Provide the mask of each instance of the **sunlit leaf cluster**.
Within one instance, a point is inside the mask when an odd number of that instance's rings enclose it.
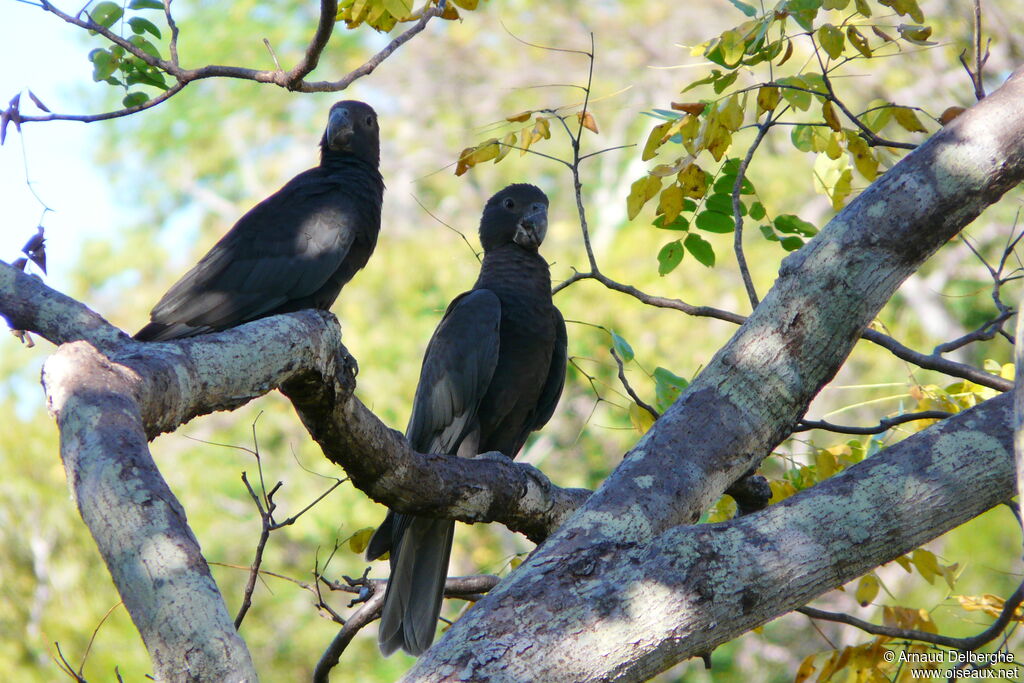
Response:
[[[749,19],[694,48],[692,52],[715,65],[708,74],[682,87],[683,94],[696,89],[710,89],[709,97],[696,101],[672,102],[672,111],[654,110],[652,114],[665,120],[652,128],[641,155],[645,161],[664,154],[673,160],[657,164],[635,183],[626,204],[631,218],[660,193],[658,213],[667,208],[671,224],[678,195],[699,199],[702,189],[693,168],[708,156],[717,163],[734,152],[733,137],[746,127],[791,127],[790,141],[797,150],[818,155],[811,174],[815,190],[828,196],[835,210],[841,209],[856,190],[854,170],[868,183],[894,161],[896,149],[909,146],[897,140],[895,147],[882,137],[892,122],[907,135],[928,132],[914,109],[878,99],[855,111],[832,81],[839,70],[852,62],[890,55],[911,46],[928,45],[931,31],[916,0],[782,0],[764,12],[745,2],[734,0],[733,4]],[[766,237],[778,239],[786,249],[799,247],[796,236],[806,237],[813,233],[787,231],[774,224],[771,230],[762,229]],[[663,270],[678,260],[681,249],[672,245],[659,260]],[[910,18],[915,24],[893,23],[897,16]]]
[[[429,7],[439,5],[440,0],[432,0],[416,9],[412,0],[342,0],[338,5],[336,21],[345,22],[347,28],[352,29],[365,23],[380,32],[389,32],[398,24],[419,20]],[[478,7],[480,0],[450,0],[444,4],[443,12],[438,16],[447,20],[457,20],[461,18],[460,9],[471,11]]]
[[[144,103],[151,98],[145,91],[131,88],[135,86],[148,86],[166,91],[168,87],[164,72],[118,45],[112,45],[106,48],[93,49],[88,56],[93,65],[93,81],[104,82],[124,89],[123,107],[133,107]],[[121,5],[105,0],[92,8],[90,15],[93,21],[105,28],[115,30],[131,44],[152,57],[161,59],[160,49],[151,41],[163,39],[163,31],[152,21],[140,13],[126,18],[125,11]],[[163,4],[157,0],[131,0],[126,9],[138,12],[157,9],[160,13],[160,20],[163,24]]]

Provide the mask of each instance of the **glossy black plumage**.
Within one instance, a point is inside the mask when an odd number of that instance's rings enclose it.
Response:
[[[487,201],[479,230],[485,251],[478,280],[471,291],[459,295],[449,306],[427,347],[406,436],[416,451],[471,456],[497,450],[512,459],[532,432],[550,420],[563,388],[567,358],[567,342],[564,320],[551,300],[549,267],[538,251],[547,227],[547,197],[533,185],[518,184],[507,187]],[[372,538],[366,555],[372,560],[390,550],[391,573],[379,629],[380,649],[387,655],[399,647],[418,655],[431,645],[438,620],[455,522],[391,513]]]
[[[134,335],[137,340],[162,341],[226,329],[261,317],[310,308],[329,309],[344,285],[366,264],[375,247],[379,230],[384,183],[379,172],[379,132],[375,111],[363,102],[343,101],[332,106],[321,142],[321,163],[302,173],[244,215],[221,240],[161,298],[151,313],[151,322]]]

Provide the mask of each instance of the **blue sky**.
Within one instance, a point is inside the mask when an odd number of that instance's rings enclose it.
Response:
[[[45,122],[24,125],[20,136],[12,125],[8,127],[6,143],[0,149],[0,201],[3,207],[0,235],[0,259],[10,262],[19,256],[19,249],[34,232],[43,208],[25,181],[32,180],[35,191],[52,210],[44,219],[48,240],[48,266],[52,274],[51,283],[60,289],[63,283],[62,274],[70,268],[83,238],[112,230],[115,207],[106,180],[92,163],[89,148],[93,128],[107,123]],[[36,7],[13,0],[1,0],[0,8],[0,100],[4,105],[19,91],[29,88],[54,112],[83,113],[80,93],[93,86],[87,46],[76,36],[77,29]],[[22,113],[37,113],[26,95],[22,94]]]

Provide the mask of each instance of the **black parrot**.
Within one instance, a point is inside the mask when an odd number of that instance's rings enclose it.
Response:
[[[552,415],[563,388],[567,359],[567,337],[563,317],[552,302],[549,266],[537,251],[546,234],[548,200],[543,192],[530,184],[511,184],[488,200],[479,226],[484,255],[480,273],[473,289],[454,298],[427,346],[406,437],[416,451],[470,457],[495,450],[513,459],[531,432],[542,427]],[[417,656],[429,647],[433,639],[442,601],[454,529],[454,521],[390,513],[370,541],[366,556],[372,560],[390,550],[391,573],[383,605],[379,636],[380,647],[385,656],[400,647]]]
[[[376,114],[369,105],[356,101],[341,101],[332,106],[322,140],[320,165],[296,176],[278,191],[247,212],[210,251],[165,294],[151,312],[151,322],[134,335],[137,340],[158,341],[181,338],[226,329],[261,317],[310,308],[329,309],[345,284],[367,263],[378,238],[384,184],[379,171],[379,132]]]

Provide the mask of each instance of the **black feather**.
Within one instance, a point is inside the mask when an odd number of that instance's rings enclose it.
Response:
[[[537,251],[546,231],[548,198],[533,185],[511,185],[492,197],[485,208],[480,228],[485,254],[475,288],[452,301],[427,347],[406,436],[416,451],[469,457],[496,450],[513,459],[531,432],[540,428],[551,418],[564,384],[568,342],[562,317],[551,301],[549,267]],[[454,526],[451,520],[437,520],[390,512],[369,543],[367,555],[371,560],[390,550],[391,574],[382,610],[379,640],[382,653],[389,654],[400,647],[414,655],[422,653],[432,642],[440,610]]]
[[[226,329],[261,317],[310,308],[329,309],[345,284],[366,264],[375,247],[379,231],[384,184],[379,171],[379,132],[375,112],[366,103],[344,100],[333,105],[321,144],[321,164],[300,174],[244,215],[221,240],[161,298],[151,313],[151,322],[135,335],[136,340],[161,341]]]

